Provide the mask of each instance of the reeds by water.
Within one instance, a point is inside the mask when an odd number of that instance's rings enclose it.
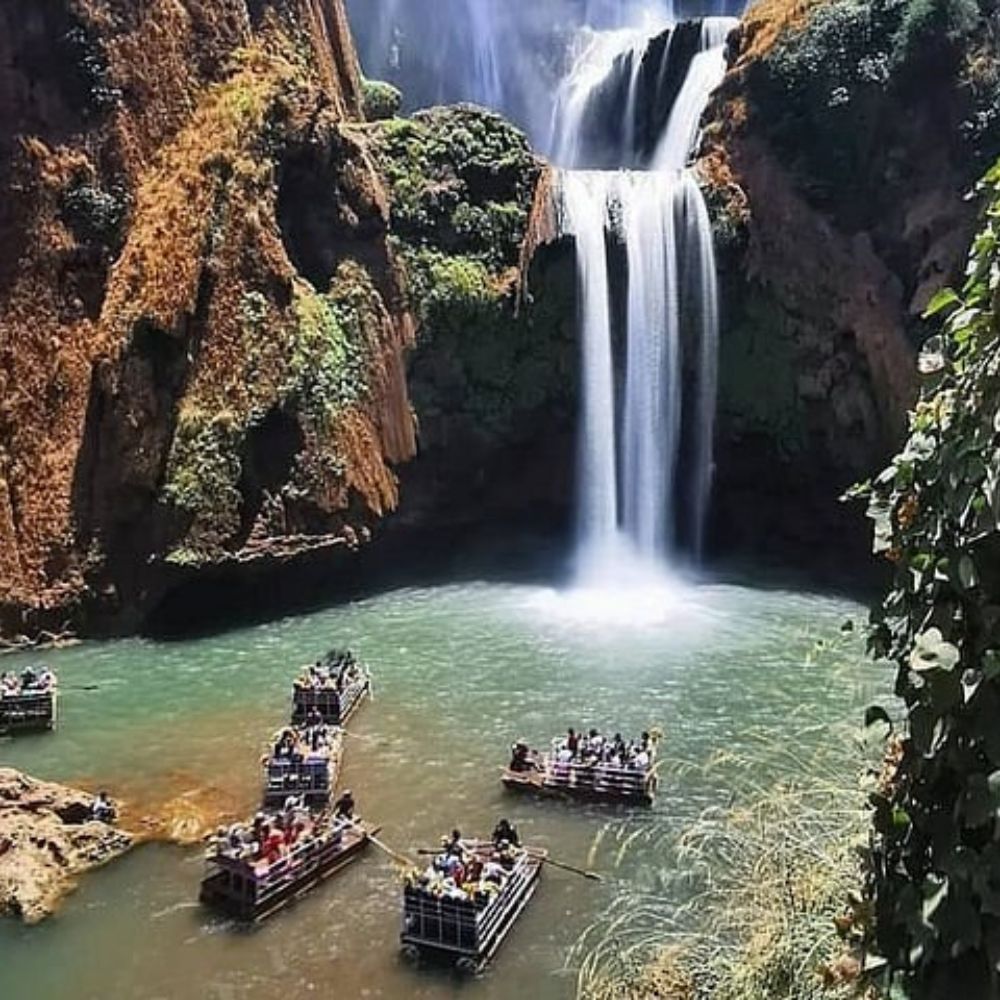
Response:
[[[746,734],[740,749],[719,751],[704,765],[680,764],[661,783],[668,790],[679,778],[717,787],[721,776],[732,794],[727,804],[708,807],[680,835],[668,825],[649,823],[636,828],[606,827],[593,848],[607,851],[609,838],[618,838],[616,862],[624,861],[640,839],[644,850],[664,859],[649,884],[639,890],[625,887],[611,908],[583,935],[570,961],[578,971],[578,995],[585,1000],[840,1000],[862,995],[859,913],[853,912],[848,898],[858,893],[862,882],[860,850],[866,842],[865,771],[877,758],[877,747],[864,745],[855,723],[828,724],[815,717],[776,741],[774,730]]]

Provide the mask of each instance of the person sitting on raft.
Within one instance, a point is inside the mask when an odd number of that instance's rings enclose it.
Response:
[[[356,806],[352,793],[350,789],[345,789],[336,801],[334,805],[334,815],[336,819],[353,820]]]
[[[516,773],[524,773],[539,770],[539,766],[527,743],[521,739],[511,745],[511,759],[509,765],[509,770]]]

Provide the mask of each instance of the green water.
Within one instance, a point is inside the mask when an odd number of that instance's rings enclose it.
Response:
[[[489,971],[472,983],[405,966],[397,959],[398,887],[394,870],[375,852],[252,934],[238,932],[194,904],[201,867],[199,850],[152,844],[86,879],[56,918],[34,929],[0,920],[0,995],[4,1000],[112,998],[416,997],[561,998],[575,994],[572,948],[623,892],[643,888],[681,895],[662,844],[708,807],[726,803],[745,763],[703,769],[711,758],[759,760],[752,778],[762,784],[783,777],[790,730],[796,729],[797,755],[840,737],[840,726],[873,696],[881,680],[849,640],[817,655],[817,641],[836,638],[846,617],[860,618],[862,610],[845,599],[709,584],[636,599],[615,593],[572,599],[529,585],[478,583],[397,590],[347,605],[208,638],[165,644],[136,640],[89,644],[50,655],[65,690],[58,732],[0,743],[0,761],[49,779],[96,782],[154,799],[198,788],[247,813],[254,808],[261,742],[285,714],[290,680],[297,667],[333,645],[351,646],[369,663],[375,676],[375,698],[353,722],[345,775],[365,816],[382,824],[386,841],[411,851],[457,824],[468,834],[487,832],[501,813],[517,821],[523,836],[571,862],[590,864],[608,875],[601,885],[548,869],[533,903]],[[497,782],[510,740],[521,735],[536,743],[570,723],[637,732],[654,724],[664,728],[667,765],[655,809],[646,812],[563,805],[510,797]]]

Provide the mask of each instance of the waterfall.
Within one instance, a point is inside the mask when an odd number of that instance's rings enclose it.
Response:
[[[623,515],[622,528],[637,552],[652,564],[664,561],[673,545],[674,485],[681,426],[681,358],[678,297],[678,268],[675,217],[675,181],[672,176],[655,173],[629,173],[622,180],[622,236],[625,242],[628,267],[628,294],[625,397],[622,436],[623,469],[622,474]]]
[[[697,21],[678,20],[693,6],[722,14],[743,8],[742,0],[543,0],[513,4],[506,0],[347,0],[368,73],[400,83],[411,106],[438,101],[467,100],[491,106],[524,125],[560,170],[555,185],[562,233],[576,238],[582,376],[578,456],[578,549],[581,578],[592,583],[660,573],[683,551],[701,559],[713,477],[713,442],[718,374],[719,306],[710,218],[699,186],[689,167],[706,104],[725,73],[725,41],[736,21],[712,15]],[[615,355],[623,350],[624,364],[616,366]]]
[[[701,190],[689,171],[685,171],[683,182],[684,215],[687,220],[685,242],[688,249],[688,269],[693,281],[694,297],[699,306],[700,346],[696,392],[694,424],[693,468],[690,477],[691,542],[696,561],[700,562],[703,555],[706,527],[714,470],[714,437],[718,381],[719,317],[717,274],[711,221]]]
[[[605,234],[608,222],[607,210],[617,179],[617,175],[592,172],[575,172],[564,177],[560,192],[561,228],[576,239],[583,380],[581,384],[582,412],[579,439],[579,475],[585,486],[580,492],[578,524],[578,549],[580,562],[594,573],[603,571],[612,559],[618,519],[616,476],[615,423],[609,287]]]
[[[653,158],[652,169],[680,171],[685,168],[697,141],[699,124],[712,92],[722,80],[725,70],[725,41],[737,23],[735,19],[722,17],[705,18],[701,25],[700,51],[693,58],[682,88],[675,102],[664,134]]]
[[[585,585],[603,585],[663,571],[677,555],[681,517],[688,528],[683,542],[697,561],[702,556],[713,471],[713,443],[718,374],[719,308],[711,224],[704,198],[688,163],[697,143],[700,119],[725,70],[724,42],[735,22],[728,18],[706,18],[700,25],[696,51],[687,53],[689,63],[647,170],[580,171],[602,156],[587,133],[604,94],[615,93],[624,130],[616,135],[618,165],[629,168],[644,161],[633,124],[638,120],[638,78],[652,44],[634,31],[602,32],[587,39],[557,96],[552,146],[563,168],[560,175],[563,233],[576,237],[581,304],[582,382],[578,483],[579,579]],[[595,230],[606,225],[624,246],[627,274],[624,395],[619,408],[613,396],[615,381],[609,301],[609,268],[604,233]],[[665,41],[659,75],[664,78],[685,48],[676,29]],[[678,475],[682,449],[687,454],[683,477]],[[685,370],[695,376],[685,385]]]

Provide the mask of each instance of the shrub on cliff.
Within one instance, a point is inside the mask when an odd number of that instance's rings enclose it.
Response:
[[[399,114],[402,103],[402,94],[397,88],[387,82],[364,79],[362,83],[362,99],[364,115],[368,121],[378,121],[390,119]]]
[[[960,132],[973,142],[973,152],[989,138],[970,124],[984,110],[971,80],[971,60],[995,25],[994,0],[832,0],[814,6],[800,28],[785,32],[766,54],[751,65],[748,75],[751,103],[764,130],[802,169],[820,196],[832,197],[842,192],[861,199],[857,179],[873,176],[873,163],[887,154],[887,135],[910,115],[941,108],[950,101],[967,124]],[[980,52],[979,63],[999,63],[997,52]],[[876,176],[873,194],[877,198],[884,178]]]
[[[930,312],[949,313],[943,334],[928,341],[919,362],[925,385],[903,450],[867,491],[877,550],[895,565],[895,585],[873,617],[872,650],[896,668],[896,690],[906,708],[905,735],[873,798],[872,887],[878,949],[917,998],[995,997],[1000,986],[1000,580],[1000,162],[982,184],[988,203],[986,224],[975,242],[963,291],[941,293]]]
[[[494,269],[517,263],[540,166],[523,133],[497,114],[469,106],[433,108],[408,119],[397,119],[384,123],[376,134],[375,151],[390,185],[392,197],[392,227],[395,235],[409,244],[473,256]]]

